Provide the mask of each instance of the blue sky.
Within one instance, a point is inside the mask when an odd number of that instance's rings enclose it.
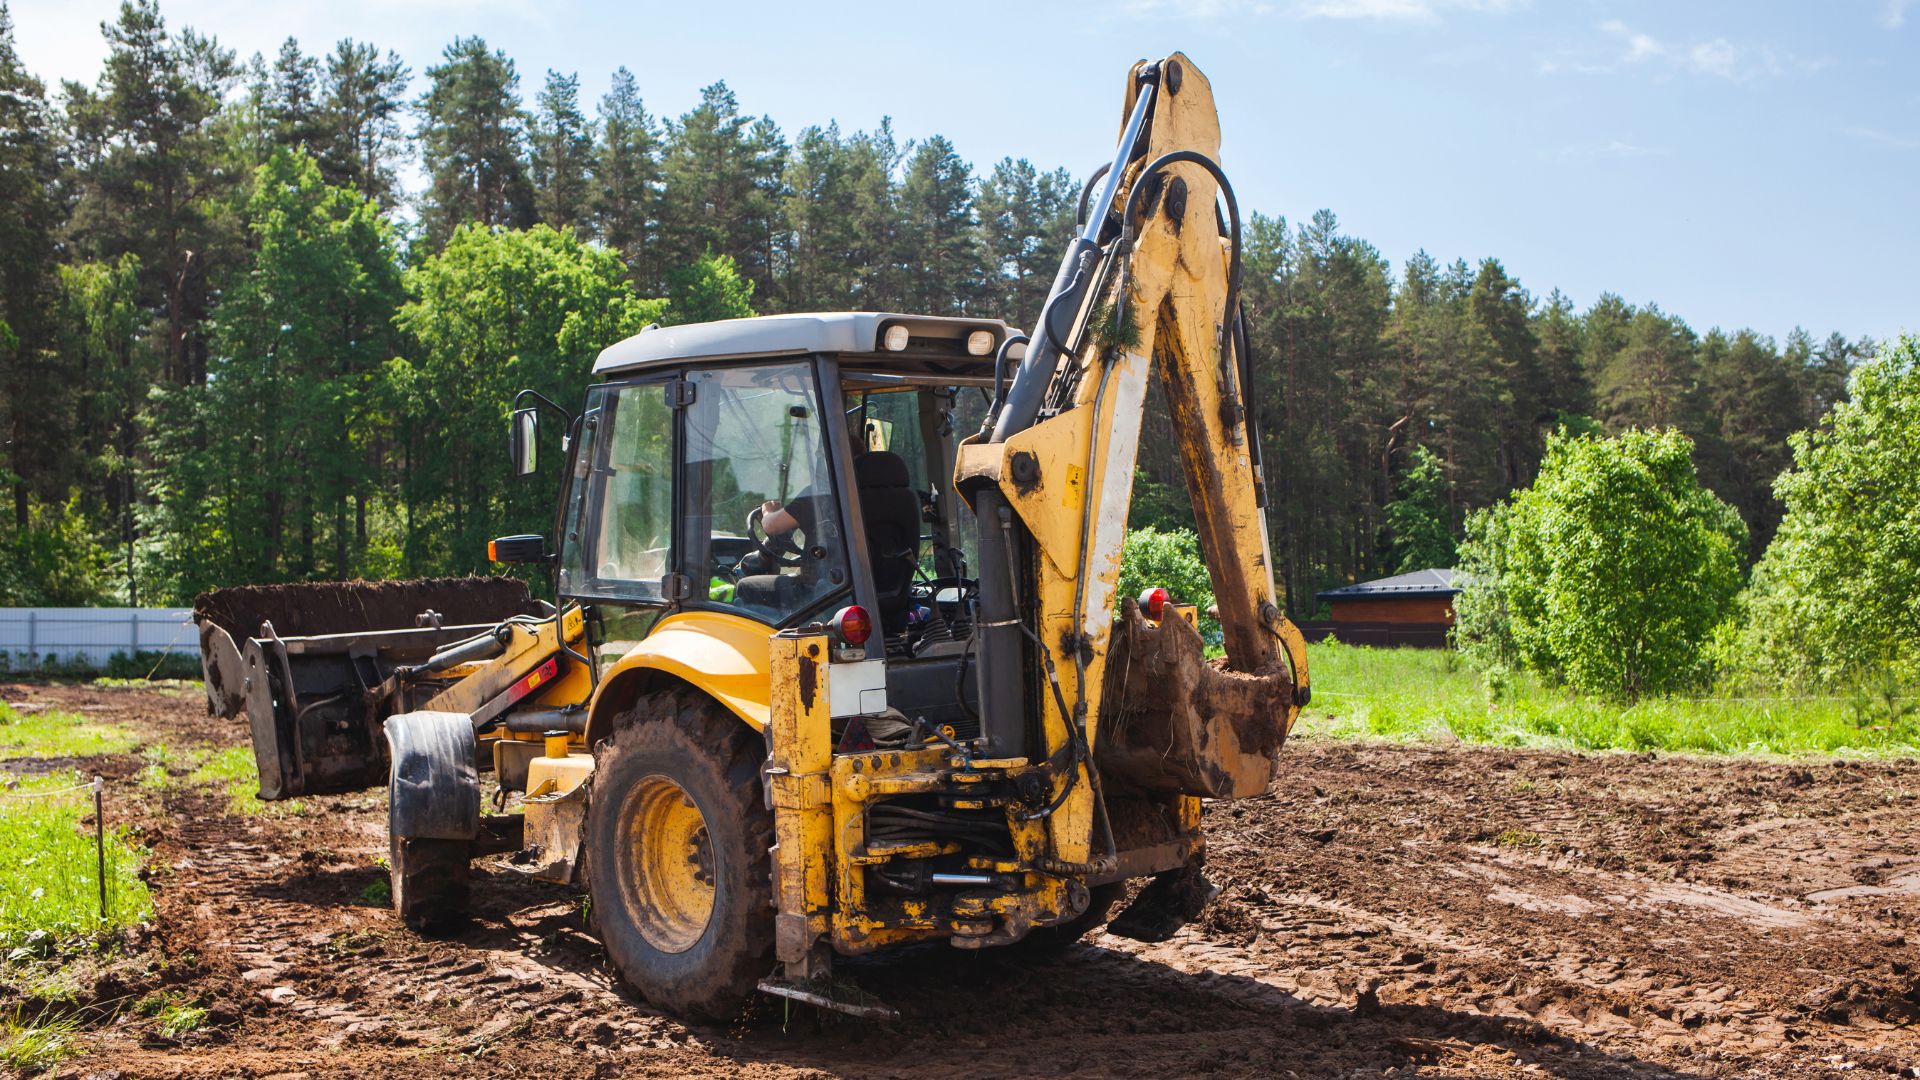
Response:
[[[1830,0],[1821,3],[1617,2],[1598,0],[1118,0],[1105,3],[613,3],[606,0],[331,0],[294,6],[241,0],[161,0],[171,27],[190,25],[248,56],[294,34],[313,52],[346,35],[398,50],[419,74],[455,34],[480,34],[517,60],[529,99],[548,67],[581,73],[584,96],[596,100],[618,64],[634,70],[651,111],[675,115],[694,104],[701,86],[725,78],[749,112],[770,114],[788,132],[836,118],[845,129],[869,128],[889,114],[903,138],[943,133],[982,170],[1004,155],[1086,172],[1110,152],[1128,62],[1184,49],[1212,79],[1222,112],[1223,161],[1245,206],[1298,220],[1325,206],[1398,266],[1420,247],[1443,261],[1495,255],[1537,296],[1558,285],[1583,309],[1605,289],[1679,313],[1698,329],[1749,326],[1780,337],[1794,327],[1880,337],[1920,326],[1920,1]],[[109,0],[12,0],[24,60],[47,78],[95,79],[104,50],[97,24],[118,10]]]

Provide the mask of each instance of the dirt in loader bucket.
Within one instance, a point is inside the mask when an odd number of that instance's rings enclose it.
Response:
[[[1273,776],[1278,752],[1285,739],[1294,683],[1283,659],[1263,672],[1242,672],[1229,669],[1224,660],[1206,660],[1199,632],[1179,617],[1156,624],[1144,618],[1134,600],[1126,600],[1109,653],[1104,700],[1113,704],[1103,713],[1096,754],[1102,773],[1147,791],[1215,798],[1244,798],[1264,793]]]
[[[418,615],[429,610],[438,613],[444,625],[492,623],[516,614],[537,613],[525,583],[511,577],[468,577],[382,581],[316,582],[224,588],[198,594],[192,606],[197,620],[221,627],[237,642],[260,635],[262,622],[270,621],[277,635],[284,637],[413,628]]]
[[[473,576],[393,581],[314,582],[225,588],[201,593],[193,601],[209,710],[234,718],[245,709],[243,652],[246,640],[262,636],[262,623],[271,623],[275,636],[286,638],[415,628],[425,613],[434,612],[442,626],[491,624],[518,614],[537,614],[539,610],[522,580],[504,577]]]

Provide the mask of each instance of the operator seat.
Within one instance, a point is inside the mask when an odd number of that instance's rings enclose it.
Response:
[[[919,561],[921,499],[911,486],[909,470],[903,458],[888,451],[870,450],[854,458],[854,473],[883,633],[898,633],[906,628],[906,615],[912,596],[912,587]]]

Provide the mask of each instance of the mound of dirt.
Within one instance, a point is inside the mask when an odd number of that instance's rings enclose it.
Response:
[[[412,628],[421,612],[436,611],[446,625],[489,623],[517,614],[535,614],[537,610],[524,582],[514,578],[473,576],[395,581],[318,582],[224,588],[198,594],[193,606],[196,617],[225,629],[237,644],[258,635],[263,621],[270,621],[281,637]]]

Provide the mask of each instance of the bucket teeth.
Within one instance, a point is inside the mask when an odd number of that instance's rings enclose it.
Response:
[[[1221,890],[1207,878],[1197,860],[1182,867],[1159,874],[1143,887],[1132,903],[1106,926],[1106,931],[1110,934],[1148,943],[1167,941],[1182,927],[1200,915],[1206,906]]]

